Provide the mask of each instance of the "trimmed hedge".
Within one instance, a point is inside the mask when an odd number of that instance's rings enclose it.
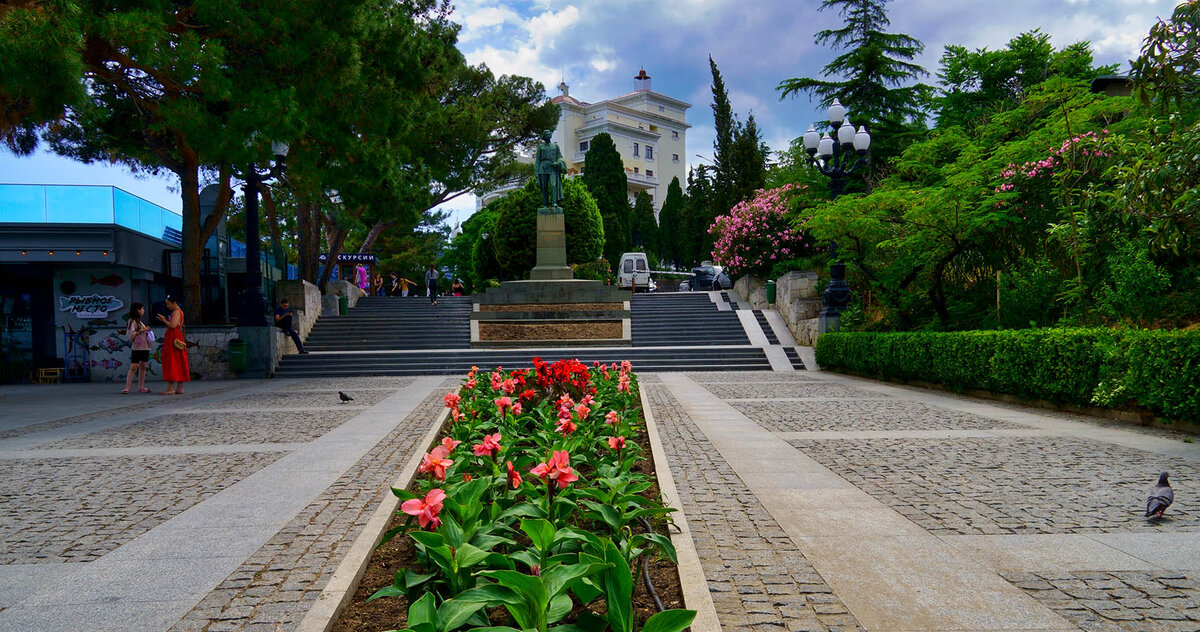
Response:
[[[815,355],[821,367],[890,379],[919,380],[941,384],[953,390],[975,389],[1077,405],[1119,406],[1132,403],[1172,419],[1200,420],[1200,331],[1082,329],[1039,329],[1002,331],[879,333],[830,333],[819,336]]]

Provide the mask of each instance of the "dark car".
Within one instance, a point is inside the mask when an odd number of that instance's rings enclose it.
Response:
[[[723,271],[721,266],[702,265],[692,269],[692,276],[689,289],[695,291],[718,291],[732,288],[732,283],[729,278]]]

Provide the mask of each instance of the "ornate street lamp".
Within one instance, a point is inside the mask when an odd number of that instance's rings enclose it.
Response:
[[[844,193],[846,177],[869,164],[870,135],[861,125],[856,131],[846,114],[845,108],[836,98],[828,110],[828,119],[834,134],[826,132],[823,136],[811,125],[802,138],[808,157],[808,161],[824,175],[830,178],[831,199],[835,199]],[[838,256],[836,242],[830,242],[831,280],[823,295],[823,306],[818,326],[819,333],[838,330],[841,314],[850,300],[850,289],[845,280],[845,266]]]
[[[267,303],[262,290],[263,278],[260,260],[259,207],[260,188],[264,183],[279,177],[285,170],[285,159],[289,149],[288,144],[276,142],[271,144],[274,160],[268,169],[262,170],[252,162],[245,170],[237,173],[237,177],[244,182],[243,189],[245,201],[246,237],[246,286],[241,295],[238,323],[238,327],[267,327],[268,323],[266,319]]]

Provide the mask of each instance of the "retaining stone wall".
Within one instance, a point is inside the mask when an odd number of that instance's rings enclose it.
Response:
[[[776,307],[799,345],[806,346],[814,346],[817,335],[817,321],[822,306],[821,299],[816,290],[818,274],[812,271],[792,271],[776,279]],[[764,309],[768,307],[765,290],[765,281],[759,278],[746,275],[736,281],[734,287],[740,297],[749,303],[753,309]]]

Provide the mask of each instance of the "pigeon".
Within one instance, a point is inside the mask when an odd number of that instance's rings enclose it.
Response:
[[[338,395],[342,403],[353,401],[352,397],[341,391],[338,391]]]
[[[1157,517],[1161,518],[1166,509],[1172,504],[1174,498],[1173,491],[1168,481],[1168,472],[1163,472],[1160,476],[1157,484],[1150,492],[1147,502],[1147,506],[1146,517]]]

